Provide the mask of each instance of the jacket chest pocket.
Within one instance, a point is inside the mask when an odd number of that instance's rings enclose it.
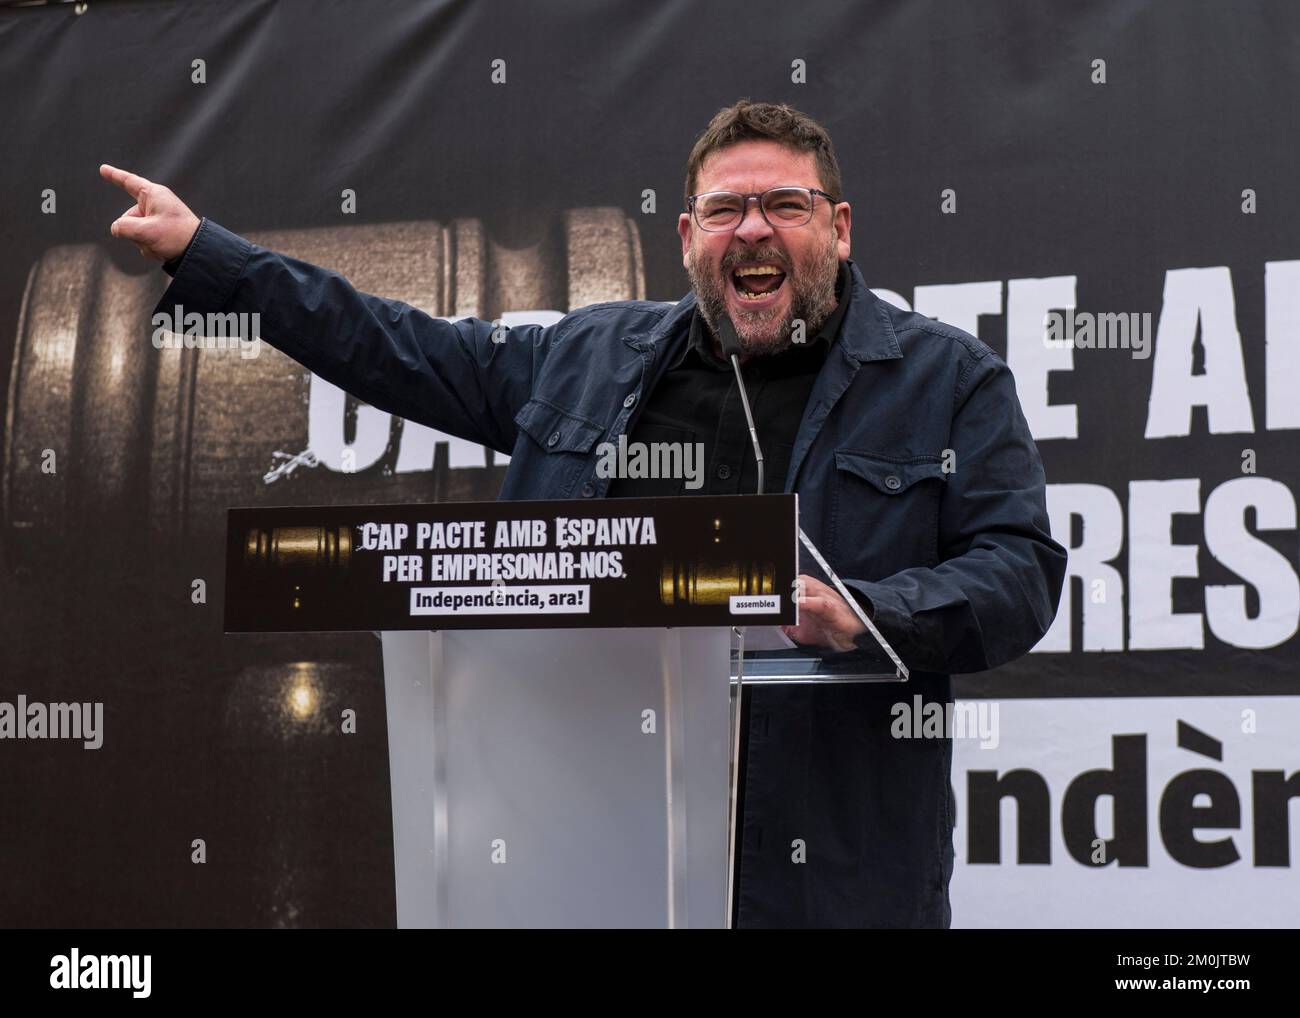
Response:
[[[539,463],[545,477],[544,487],[550,497],[569,498],[577,478],[589,459],[594,446],[604,432],[604,428],[590,419],[563,409],[543,399],[535,398],[525,403],[514,419],[521,433],[519,441],[533,446],[527,450],[516,447],[515,453],[531,452],[534,464]]]
[[[938,531],[939,506],[947,478],[940,455],[900,457],[881,452],[841,449],[835,451],[835,470],[832,480],[831,519],[832,547],[838,560],[850,564],[845,567],[868,570],[871,578],[880,578],[914,566],[933,566],[939,562]]]

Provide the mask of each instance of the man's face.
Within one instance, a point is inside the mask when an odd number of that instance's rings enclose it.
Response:
[[[723,313],[731,318],[746,356],[776,353],[790,345],[792,322],[802,320],[810,339],[836,307],[834,288],[840,260],[850,257],[851,210],[847,202],[834,205],[816,195],[812,220],[802,227],[774,228],[765,221],[756,202],[748,202],[745,217],[734,229],[724,232],[702,231],[687,212],[678,219],[684,261],[701,314],[716,334],[716,323]],[[697,175],[695,193],[723,190],[749,194],[784,185],[824,189],[812,154],[797,152],[770,140],[741,142],[709,154]],[[736,277],[737,268],[772,265],[781,274],[774,278],[765,275]],[[740,290],[750,288],[745,279],[770,288],[759,298],[742,296]]]

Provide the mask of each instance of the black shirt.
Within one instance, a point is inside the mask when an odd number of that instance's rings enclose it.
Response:
[[[628,444],[677,443],[702,446],[702,458],[692,463],[693,478],[615,477],[610,484],[607,497],[749,494],[757,490],[757,467],[733,368],[714,351],[714,338],[697,309],[692,319],[687,348],[662,376],[627,435]],[[795,438],[813,385],[845,317],[851,292],[847,263],[841,260],[836,285],[837,307],[814,336],[777,354],[751,357],[741,366],[764,459],[764,490],[769,493],[783,492]]]

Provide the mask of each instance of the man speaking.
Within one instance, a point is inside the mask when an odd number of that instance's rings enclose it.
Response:
[[[754,492],[759,474],[736,379],[718,339],[733,324],[764,463],[764,491],[799,493],[801,525],[912,671],[907,687],[885,684],[758,686],[750,698],[737,901],[739,926],[949,926],[952,853],[951,739],[895,739],[891,708],[900,697],[944,705],[951,700],[950,673],[989,669],[1027,653],[1052,623],[1064,577],[1065,551],[1048,533],[1044,472],[1005,362],[970,334],[885,303],[868,289],[850,255],[851,212],[829,136],[813,119],[788,106],[742,101],[716,114],[690,153],[678,231],[693,292],[676,304],[621,300],[573,310],[554,325],[504,328],[474,317],[448,324],[403,303],[358,292],[340,274],[261,248],[196,215],[166,187],[108,165],[100,171],[136,201],[111,227],[174,275],[158,310],[260,313],[262,338],[327,380],[382,410],[511,455],[502,499],[555,499]],[[680,478],[610,477],[597,446],[668,441],[703,448],[703,483],[686,487]],[[796,642],[843,651],[855,648],[866,627],[832,587],[805,575],[799,625],[786,631]]]

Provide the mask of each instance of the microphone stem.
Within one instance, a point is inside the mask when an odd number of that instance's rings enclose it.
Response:
[[[743,408],[749,429],[756,460],[758,478],[757,493],[764,494],[764,462],[756,430],[755,422],[750,407],[738,357],[734,352],[730,357],[736,377]]]

